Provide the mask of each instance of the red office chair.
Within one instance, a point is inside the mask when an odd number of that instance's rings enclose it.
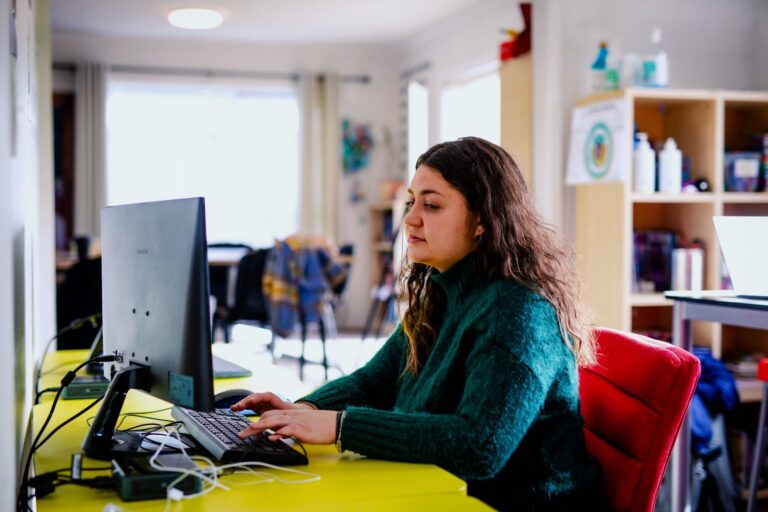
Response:
[[[597,329],[597,364],[580,370],[580,396],[587,450],[601,464],[604,492],[608,504],[613,510],[636,512],[652,510],[675,441],[700,375],[700,361],[691,353],[666,343],[638,335],[607,329]]]

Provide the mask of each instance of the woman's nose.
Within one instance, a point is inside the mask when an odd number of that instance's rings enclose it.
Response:
[[[403,219],[403,223],[410,226],[419,224],[418,223],[418,215],[415,214],[414,210],[413,206],[411,209],[407,211]]]

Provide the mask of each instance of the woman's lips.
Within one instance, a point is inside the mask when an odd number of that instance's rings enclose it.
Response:
[[[413,235],[409,235],[408,238],[408,243],[410,244],[422,242],[426,241],[424,239]]]

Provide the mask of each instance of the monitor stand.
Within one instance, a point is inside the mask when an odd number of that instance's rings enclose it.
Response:
[[[131,365],[120,370],[114,375],[97,414],[81,447],[86,456],[91,458],[103,460],[114,459],[116,454],[129,454],[138,451],[140,444],[140,438],[126,433],[120,433],[115,430],[127,392],[131,389],[150,390],[150,367],[132,363]]]

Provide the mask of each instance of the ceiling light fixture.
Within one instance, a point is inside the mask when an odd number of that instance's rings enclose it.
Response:
[[[223,17],[221,13],[215,10],[200,8],[184,8],[172,10],[168,15],[168,20],[171,25],[180,28],[196,30],[211,29],[215,28],[221,25],[223,21]]]

